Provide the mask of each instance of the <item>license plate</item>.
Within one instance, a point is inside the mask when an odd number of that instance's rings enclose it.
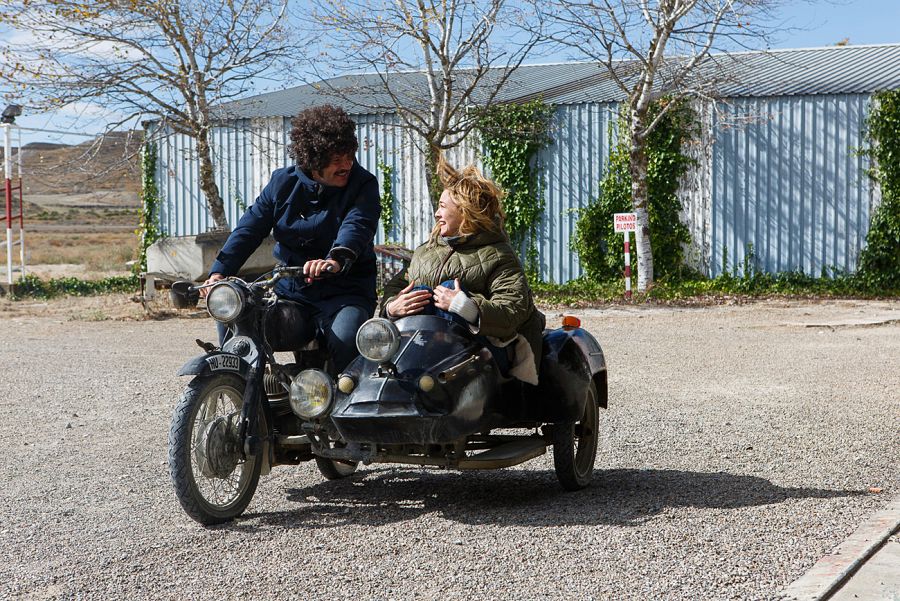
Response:
[[[216,356],[207,357],[206,360],[209,366],[212,371],[225,370],[239,371],[240,367],[240,361],[238,357],[231,355],[214,355]]]

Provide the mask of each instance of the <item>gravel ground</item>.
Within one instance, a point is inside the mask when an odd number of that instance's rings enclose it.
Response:
[[[171,410],[184,381],[174,375],[181,363],[198,351],[192,339],[212,334],[210,320],[181,318],[158,321],[73,321],[59,315],[7,314],[0,343],[0,438],[12,449],[3,463],[0,520],[0,598],[140,598],[613,599],[771,599],[900,491],[900,302],[846,302],[768,303],[695,309],[615,308],[577,312],[605,349],[610,371],[610,409],[601,414],[603,434],[594,485],[579,493],[564,493],[556,483],[549,454],[510,470],[466,474],[375,465],[342,482],[324,482],[312,464],[278,468],[263,481],[246,515],[229,526],[203,529],[185,516],[173,496],[166,463],[166,438]]]

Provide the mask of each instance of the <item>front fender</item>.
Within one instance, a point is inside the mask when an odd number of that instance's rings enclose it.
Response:
[[[235,373],[245,379],[248,379],[251,368],[250,364],[240,356],[231,353],[215,351],[210,353],[192,358],[181,367],[177,374],[179,376],[192,375],[197,376],[225,372]]]

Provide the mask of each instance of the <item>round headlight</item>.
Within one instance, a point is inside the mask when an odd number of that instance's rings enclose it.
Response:
[[[400,343],[400,333],[394,323],[386,319],[374,318],[365,322],[358,331],[356,338],[357,347],[361,355],[367,359],[379,363],[390,360],[397,351]]]
[[[325,372],[315,369],[309,369],[301,372],[294,377],[290,388],[290,406],[295,414],[304,419],[315,419],[324,415],[329,411],[333,396],[333,383],[331,379]]]
[[[243,298],[239,291],[230,283],[225,282],[216,285],[211,288],[206,299],[206,304],[209,314],[216,320],[224,322],[230,322],[237,318],[240,314],[243,308]]]

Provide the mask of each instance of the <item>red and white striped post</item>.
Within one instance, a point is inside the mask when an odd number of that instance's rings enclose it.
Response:
[[[625,268],[624,272],[625,284],[625,298],[630,301],[632,299],[631,280],[631,270],[630,247],[630,233],[626,231],[623,232],[624,242],[624,254]]]
[[[623,234],[624,246],[624,256],[625,268],[624,272],[625,284],[625,297],[629,302],[632,298],[631,281],[630,237],[630,232],[636,229],[636,213],[616,213],[614,216],[614,231],[617,233],[621,232]]]

